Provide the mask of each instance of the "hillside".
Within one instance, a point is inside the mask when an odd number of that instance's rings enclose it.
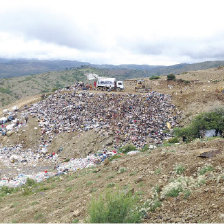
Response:
[[[224,174],[224,141],[222,137],[200,138],[188,143],[181,140],[177,143],[167,143],[170,132],[164,125],[168,118],[173,126],[187,124],[200,112],[210,111],[223,106],[224,100],[224,94],[220,91],[224,84],[223,74],[224,68],[220,67],[205,70],[193,71],[183,74],[177,75],[175,81],[167,81],[165,76],[155,80],[144,79],[155,93],[135,93],[133,81],[125,81],[126,88],[124,92],[112,92],[106,93],[93,90],[85,92],[77,89],[77,94],[70,90],[58,91],[48,98],[33,105],[32,101],[14,103],[20,108],[16,115],[24,121],[24,114],[29,113],[30,117],[27,124],[23,122],[22,126],[14,131],[10,132],[8,136],[0,136],[0,140],[2,145],[1,156],[6,161],[0,160],[1,173],[0,177],[3,184],[13,183],[13,177],[22,173],[21,178],[29,174],[34,176],[40,172],[40,177],[53,176],[42,182],[36,183],[30,181],[27,185],[13,189],[4,188],[0,190],[0,222],[84,222],[89,217],[88,207],[92,198],[97,198],[108,190],[114,192],[118,190],[137,195],[145,207],[142,208],[143,215],[142,222],[151,223],[167,222],[206,223],[217,222],[222,223],[224,219],[224,212],[222,203]],[[117,141],[125,142],[128,138],[141,151],[136,154],[119,153],[110,159],[106,159],[100,162],[92,158],[93,154],[100,155],[99,150],[120,150],[116,147]],[[156,130],[154,141],[148,139],[150,148],[142,147],[141,143],[145,139],[144,126],[149,119],[149,124],[155,128],[157,124],[165,134],[165,138],[162,143],[158,144],[161,132]],[[19,153],[27,159],[15,160],[11,161],[12,156]],[[84,161],[90,164],[93,159],[96,163],[94,167],[83,168]],[[43,142],[47,142],[48,153],[42,153]],[[120,113],[121,117],[117,116],[112,119],[110,115]],[[79,164],[81,168],[73,169],[74,164]],[[58,172],[60,167],[64,168],[65,172]],[[140,138],[135,139],[129,134],[133,134]],[[147,108],[152,109],[149,114]],[[156,121],[156,125],[150,122]],[[57,157],[53,158],[55,152]],[[89,129],[92,124],[93,129]]]
[[[120,80],[130,79],[134,77],[139,78],[150,77],[151,75],[167,73],[178,73],[178,77],[181,78],[188,79],[187,75],[188,77],[194,77],[190,79],[197,80],[196,74],[200,74],[205,77],[211,77],[215,76],[220,77],[223,73],[223,66],[206,70],[192,71],[186,72],[186,70],[192,70],[193,68],[212,67],[222,62],[205,62],[192,65],[186,65],[188,64],[180,65],[170,66],[170,68],[161,68],[160,72],[156,71],[160,67],[153,68],[153,66],[149,69],[145,69],[149,66],[143,66],[144,70],[140,69],[141,66],[130,65],[124,66],[113,66],[109,65],[105,67],[103,66],[98,66],[98,68],[94,68],[84,64],[81,68],[72,68],[61,71],[54,71],[46,73],[26,76],[22,76],[9,78],[4,78],[0,79],[0,107],[5,106],[15,101],[24,97],[51,92],[53,90],[59,89],[73,84],[76,81],[85,81],[87,77],[83,74],[90,73],[95,73],[101,76],[114,77]],[[216,78],[212,79],[216,81]],[[130,67],[131,69],[127,68]]]
[[[149,201],[153,199],[153,194],[157,188],[160,192],[168,186],[171,180],[192,178],[196,182],[199,177],[202,179],[198,186],[181,193],[179,196],[169,196],[163,199],[155,211],[148,212],[143,221],[149,223],[172,222],[198,223],[199,222],[209,223],[214,222],[223,223],[223,165],[223,147],[224,143],[223,139],[214,139],[208,142],[200,141],[181,146],[176,145],[168,147],[163,147],[133,156],[124,155],[106,165],[101,165],[96,168],[90,168],[48,179],[48,180],[35,186],[31,186],[29,190],[12,193],[2,198],[0,210],[1,213],[0,222],[61,222],[65,223],[78,222],[82,222],[86,220],[88,212],[88,206],[91,199],[100,195],[105,191],[111,190],[114,192],[118,189],[125,190],[130,189],[145,201]],[[198,157],[200,150],[212,148],[220,149],[222,154],[209,159],[205,159]],[[213,169],[208,171],[203,175],[199,174],[209,166]],[[177,167],[183,168],[181,172],[177,173]]]
[[[17,77],[27,75],[31,75],[43,73],[51,71],[60,71],[64,70],[68,68],[74,68],[79,67],[83,65],[87,65],[90,63],[81,62],[77,61],[59,60],[46,60],[26,59],[0,59],[0,78],[4,78]]]
[[[43,74],[24,76],[9,78],[0,79],[0,107],[7,105],[20,99],[29,96],[51,92],[56,90],[67,86],[79,81],[85,81],[86,77],[84,74],[85,70],[75,69],[68,70],[59,72],[50,72]]]
[[[104,73],[113,76],[120,76],[121,79],[126,79],[138,77],[146,77],[154,75],[166,75],[172,73],[176,74],[191,71],[201,70],[220,66],[224,66],[224,61],[209,61],[197,63],[187,64],[178,64],[169,66],[149,65],[144,65],[126,64],[116,65],[104,64],[100,65],[84,62],[64,60],[47,60],[25,59],[5,59],[1,58],[0,61],[0,78],[7,78],[27,75],[31,75],[43,73],[53,71],[60,71],[82,67],[96,69],[100,69]]]

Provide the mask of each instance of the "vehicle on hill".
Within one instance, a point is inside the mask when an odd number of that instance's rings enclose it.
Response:
[[[146,84],[145,80],[137,80],[135,88],[135,92],[146,92],[150,91],[150,89]]]
[[[124,86],[123,81],[116,81],[116,78],[99,77],[97,80],[96,84],[96,88],[102,90],[124,90]]]

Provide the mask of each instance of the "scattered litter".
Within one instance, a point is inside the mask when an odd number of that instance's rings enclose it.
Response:
[[[126,154],[128,155],[135,155],[139,153],[141,151],[131,151]]]

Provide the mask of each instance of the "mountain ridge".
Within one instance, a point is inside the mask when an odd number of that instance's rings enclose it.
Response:
[[[49,60],[27,59],[14,59],[0,58],[0,78],[8,78],[22,76],[38,74],[44,73],[52,71],[60,71],[72,69],[82,67],[96,68],[101,69],[112,70],[118,75],[121,71],[126,74],[126,78],[133,78],[128,76],[135,71],[139,72],[138,73],[138,77],[145,77],[155,75],[166,75],[172,73],[176,74],[189,71],[206,69],[220,66],[224,66],[224,61],[208,61],[190,64],[186,63],[177,64],[168,66],[162,65],[150,65],[144,64],[140,65],[136,64],[122,64],[118,65],[106,64],[93,64],[86,62],[66,60]]]

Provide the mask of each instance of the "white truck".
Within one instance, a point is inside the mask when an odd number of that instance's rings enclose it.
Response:
[[[96,86],[98,89],[111,90],[123,90],[124,88],[124,86],[123,81],[116,81],[116,78],[99,77],[98,77],[97,81]]]

